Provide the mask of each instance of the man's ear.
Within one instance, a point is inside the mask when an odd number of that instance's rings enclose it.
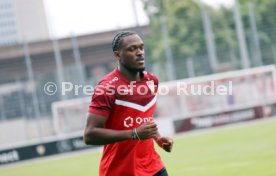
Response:
[[[114,51],[114,55],[117,60],[121,59],[120,58],[120,54],[119,51]]]

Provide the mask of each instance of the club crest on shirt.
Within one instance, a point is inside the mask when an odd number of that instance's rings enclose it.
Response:
[[[154,81],[152,80],[148,80],[150,81],[146,81],[146,83],[152,93],[154,93],[155,88],[154,83]]]

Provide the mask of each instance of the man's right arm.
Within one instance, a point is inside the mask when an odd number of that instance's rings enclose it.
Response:
[[[107,120],[107,117],[106,117],[92,113],[88,113],[87,118],[86,124],[84,132],[84,140],[87,145],[103,145],[121,141],[126,140],[131,140],[132,138],[132,130],[115,130],[103,128]],[[143,124],[138,128],[137,129],[137,133],[140,139],[142,140],[146,139],[153,138],[157,135],[157,127],[156,123],[148,122]]]

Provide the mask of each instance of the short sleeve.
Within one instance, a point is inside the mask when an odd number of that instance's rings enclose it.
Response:
[[[112,110],[115,100],[115,93],[113,93],[104,86],[100,84],[96,87],[92,96],[92,99],[89,106],[88,112],[96,114],[107,117],[109,116]]]

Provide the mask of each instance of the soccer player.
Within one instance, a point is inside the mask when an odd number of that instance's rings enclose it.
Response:
[[[114,38],[112,44],[114,55],[118,63],[118,67],[108,74],[99,83],[95,90],[89,107],[84,134],[84,140],[87,145],[104,145],[103,155],[101,160],[99,172],[101,176],[167,176],[168,174],[159,156],[154,148],[154,141],[167,152],[171,152],[173,141],[170,137],[161,137],[156,124],[153,119],[153,114],[156,104],[156,96],[158,85],[158,79],[152,74],[145,71],[144,44],[141,38],[135,32],[128,31],[118,33]]]

